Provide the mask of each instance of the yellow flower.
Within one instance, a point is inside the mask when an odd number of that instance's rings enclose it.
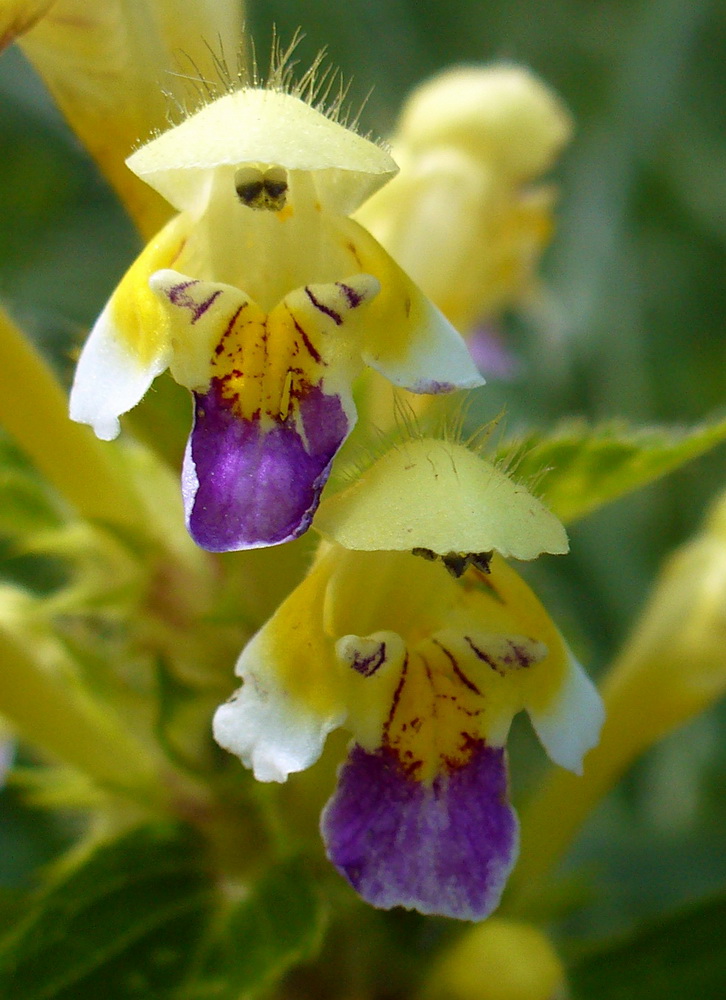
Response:
[[[597,741],[603,713],[599,697],[535,595],[497,552],[468,552],[470,540],[482,538],[475,517],[458,524],[455,516],[448,521],[441,550],[358,551],[325,542],[309,574],[243,651],[236,670],[244,685],[214,716],[217,742],[238,755],[261,781],[281,781],[315,762],[330,731],[343,725],[355,738],[337,788],[323,815],[322,830],[331,860],[365,899],[382,908],[396,905],[468,919],[483,919],[496,905],[517,852],[517,820],[507,800],[505,743],[513,715],[525,709],[549,756],[562,766],[579,772],[585,752]],[[397,457],[404,475],[409,455],[418,467],[414,480],[420,492],[405,495],[406,504],[416,512],[407,524],[395,521],[399,537],[435,545],[439,505],[428,503],[427,480],[436,480],[445,464],[436,453],[439,443],[422,440],[380,460],[380,466],[392,472],[395,492]],[[524,529],[530,559],[551,544],[555,519],[520,486],[513,519],[524,510],[536,527]],[[440,443],[449,465],[456,463],[466,499],[476,492],[478,475],[496,471],[474,455],[481,468],[467,467],[459,453],[464,447]],[[506,524],[486,537],[507,546],[518,534]],[[503,489],[499,502],[490,503],[491,520],[514,499]],[[379,500],[376,474],[360,481]]]
[[[284,67],[279,67],[269,87],[233,89],[137,151],[127,165],[173,204],[179,212],[148,245],[124,277],[94,327],[79,362],[71,395],[71,418],[91,424],[102,439],[119,433],[119,416],[136,404],[157,374],[169,367],[175,379],[195,395],[195,419],[183,470],[183,492],[190,531],[199,545],[214,551],[271,545],[294,538],[308,528],[335,454],[356,422],[351,383],[366,364],[414,393],[435,393],[479,385],[482,381],[459,335],[364,228],[347,216],[398,169],[386,151],[300,99],[300,89],[287,92]]]
[[[504,64],[488,67],[462,67],[448,70],[419,87],[408,100],[393,139],[394,152],[402,170],[397,178],[362,208],[357,216],[413,277],[460,331],[468,333],[531,289],[536,263],[551,234],[554,191],[537,181],[551,166],[572,131],[569,115],[555,94],[525,68]]]

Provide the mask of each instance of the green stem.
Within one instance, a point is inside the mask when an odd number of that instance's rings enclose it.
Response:
[[[2,665],[2,682],[0,686],[0,711],[20,736],[39,749],[80,770],[104,787],[117,791],[145,805],[161,804],[166,796],[157,776],[155,762],[147,751],[130,736],[113,714],[92,701],[69,679],[65,680],[36,661],[10,633],[0,626],[0,661]]]
[[[583,775],[579,776],[560,768],[553,768],[523,813],[520,859],[510,882],[507,904],[507,913],[523,914],[531,912],[546,889],[546,883],[572,843],[588,816],[639,756],[670,732],[703,709],[710,699],[706,696],[690,696],[681,684],[671,683],[661,657],[645,655],[637,641],[629,644],[607,674],[602,689],[606,718],[599,744],[586,755]]]
[[[97,440],[89,428],[69,421],[67,396],[53,374],[36,350],[4,312],[0,309],[0,422],[57,490],[85,517],[128,526],[143,524],[140,504],[127,479],[114,462],[115,448]]]
[[[548,877],[562,858],[589,814],[615,783],[642,747],[636,745],[637,728],[630,731],[631,739],[623,739],[623,728],[619,719],[612,725],[613,711],[619,716],[618,705],[607,704],[608,716],[599,745],[587,755],[584,774],[579,776],[560,768],[552,768],[539,790],[523,812],[520,858],[510,881],[507,902],[507,913],[523,914],[535,909]],[[642,715],[643,702],[636,702]],[[619,707],[629,709],[626,702]]]
[[[553,769],[523,814],[521,858],[510,884],[509,908],[523,913],[542,892],[543,886],[591,811],[642,753],[715,702],[726,691],[726,673],[723,649],[726,578],[726,497],[718,500],[703,532],[671,554],[630,637],[605,677],[601,689],[607,718],[598,745],[587,754],[582,778],[561,769]]]

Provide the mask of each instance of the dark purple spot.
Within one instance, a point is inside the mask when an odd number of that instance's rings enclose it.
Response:
[[[385,642],[381,642],[375,652],[366,656],[362,656],[357,650],[350,666],[359,673],[366,677],[372,676],[386,661],[386,646]]]
[[[518,827],[516,815],[508,802],[505,750],[472,741],[468,763],[442,772],[430,783],[416,782],[391,751],[385,748],[370,754],[355,744],[338,775],[338,786],[322,815],[321,828],[330,860],[361,896],[372,905],[387,909],[398,905],[421,912],[471,920],[484,920],[496,907],[517,853]]]

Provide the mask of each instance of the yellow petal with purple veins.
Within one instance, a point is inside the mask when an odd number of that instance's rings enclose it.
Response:
[[[182,485],[189,530],[199,545],[215,552],[277,544],[295,538],[309,526],[333,458],[356,420],[350,384],[362,366],[357,323],[349,317],[376,296],[380,285],[371,275],[356,275],[341,281],[295,289],[267,314],[235,286],[197,280],[170,270],[155,274],[151,283],[165,310],[168,335],[174,346],[173,375],[195,393],[195,419],[185,458]]]

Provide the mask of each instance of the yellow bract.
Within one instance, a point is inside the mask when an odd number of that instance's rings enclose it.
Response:
[[[348,548],[364,550],[383,549],[402,551],[421,547],[443,555],[452,552],[477,553],[495,550],[507,557],[529,560],[544,552],[560,554],[569,550],[565,530],[556,517],[526,489],[462,444],[426,438],[407,442],[382,456],[351,486],[320,504],[314,525],[328,537]]]

